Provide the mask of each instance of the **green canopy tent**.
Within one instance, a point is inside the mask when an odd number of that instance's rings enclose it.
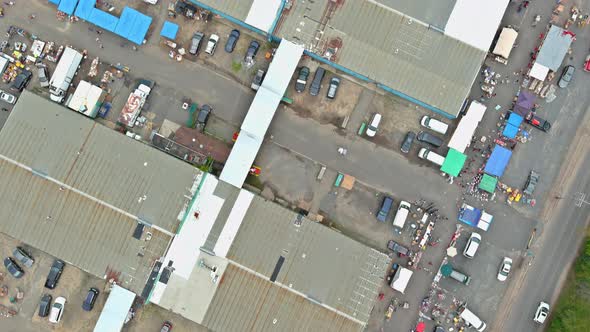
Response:
[[[458,176],[464,165],[467,158],[466,155],[452,148],[450,148],[440,170],[454,177]]]
[[[496,187],[498,180],[496,177],[491,176],[487,174],[484,174],[479,184],[478,188],[485,191],[493,194],[496,188]]]

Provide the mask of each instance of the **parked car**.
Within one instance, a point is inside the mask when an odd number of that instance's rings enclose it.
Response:
[[[547,132],[551,129],[551,124],[547,121],[537,116],[536,116],[534,112],[529,112],[525,118],[525,121],[534,127],[545,132]]]
[[[10,104],[14,104],[16,101],[16,97],[13,95],[8,93],[1,90],[0,91],[0,99]]]
[[[449,276],[450,278],[455,280],[466,285],[469,285],[471,278],[471,277],[459,271],[453,269],[450,274]]]
[[[10,274],[15,278],[21,278],[24,274],[24,272],[22,268],[17,264],[15,260],[10,257],[8,257],[4,259],[4,265]]]
[[[168,332],[172,331],[173,324],[168,321],[165,321],[161,328],[160,332]]]
[[[402,143],[401,147],[401,151],[404,153],[409,153],[410,150],[416,135],[414,132],[408,132],[405,137]]]
[[[90,288],[82,305],[83,310],[87,311],[91,311],[92,310],[97,299],[99,294],[99,290],[97,288],[91,287],[93,288]]]
[[[226,42],[225,47],[225,51],[228,53],[232,53],[238,41],[240,36],[240,32],[238,30],[234,29],[235,30],[232,30]]]
[[[250,44],[245,55],[244,60],[245,62],[249,62],[253,60],[257,53],[259,49],[260,45],[258,41],[254,40],[253,39],[250,43]]]
[[[465,257],[470,258],[474,258],[475,255],[481,242],[481,235],[475,232],[473,232],[470,237],[464,249],[463,254]]]
[[[508,257],[504,257],[498,273],[496,278],[500,281],[505,281],[507,278],[511,270],[512,264],[512,259]]]
[[[213,55],[215,51],[219,40],[219,36],[215,34],[211,34],[206,47],[205,52],[206,53],[210,55]]]
[[[49,322],[54,323],[59,323],[63,315],[63,314],[65,307],[66,300],[65,298],[61,296],[56,298],[51,310],[49,318]]]
[[[561,88],[566,88],[569,84],[573,78],[575,71],[575,67],[571,65],[567,65],[564,69],[562,73],[558,82],[558,86]]]
[[[420,123],[424,127],[432,130],[436,132],[444,135],[447,131],[449,126],[445,123],[429,116],[423,116]]]
[[[34,262],[34,260],[30,254],[21,247],[16,247],[13,253],[14,258],[15,258],[26,267],[31,268]]]
[[[51,304],[52,296],[49,294],[44,294],[41,298],[39,305],[39,309],[38,313],[40,317],[48,317],[51,306]]]
[[[310,93],[312,96],[316,96],[320,93],[321,85],[322,81],[325,74],[325,69],[320,67],[316,71],[314,75],[314,77],[310,85]]]
[[[58,259],[56,259],[53,263],[51,267],[45,283],[45,287],[49,289],[54,289],[56,286],[65,266],[64,262]]]
[[[45,66],[39,66],[38,69],[38,79],[41,87],[48,87],[49,85],[49,77],[47,69]]]
[[[251,84],[251,88],[256,91],[257,91],[262,83],[265,76],[265,71],[261,69],[258,69],[257,73],[254,78]]]
[[[445,157],[442,156],[427,148],[421,148],[418,153],[418,157],[429,161],[440,166],[442,166],[444,162],[445,158]]]
[[[528,177],[523,190],[523,193],[528,195],[532,195],[538,182],[540,178],[540,174],[536,172],[533,170],[531,170]]]
[[[537,323],[542,324],[544,323],[549,314],[550,309],[550,305],[548,303],[544,302],[540,302],[533,319],[533,321]]]
[[[196,32],[193,36],[191,40],[191,44],[189,49],[189,53],[193,55],[197,55],[199,51],[202,41],[203,37],[204,39],[204,34],[200,32]]]
[[[393,200],[390,196],[385,196],[382,201],[380,208],[376,216],[377,220],[381,222],[385,222],[393,204]]]
[[[297,80],[295,84],[295,90],[300,93],[304,91],[306,86],[308,77],[310,73],[309,67],[303,66],[299,69],[299,74]]]
[[[21,92],[26,86],[30,80],[32,76],[31,72],[27,70],[22,70],[21,73],[16,76],[10,88],[10,89],[14,91]]]
[[[436,147],[440,147],[443,143],[442,139],[436,136],[426,132],[423,131],[419,132],[416,139],[422,142],[427,143],[431,145]]]
[[[330,81],[330,82],[327,94],[327,98],[330,99],[334,99],[335,97],[340,84],[340,78],[336,77],[333,77]]]
[[[203,126],[203,128],[206,124],[208,120],[209,114],[213,111],[212,107],[206,104],[205,104],[203,105],[202,105],[198,113],[197,118],[197,124]]]
[[[590,72],[590,54],[586,56],[584,64],[584,71],[589,72]]]
[[[396,253],[400,257],[406,256],[410,256],[411,255],[411,251],[407,248],[404,246],[392,240],[389,240],[387,245],[388,249],[389,249]]]
[[[445,329],[441,326],[435,326],[435,328],[433,332],[445,332]]]
[[[377,113],[375,113],[372,118],[366,130],[366,135],[369,137],[373,137],[376,135],[380,121],[381,121],[381,114]]]

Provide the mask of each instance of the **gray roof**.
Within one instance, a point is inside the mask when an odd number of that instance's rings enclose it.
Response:
[[[342,66],[372,79],[419,101],[453,115],[458,114],[461,106],[467,96],[485,58],[486,52],[461,42],[380,4],[369,1],[346,1],[331,13],[321,34],[321,19],[330,0],[317,0],[312,3],[307,1],[305,6],[295,6],[289,11],[284,13],[277,32],[278,36],[296,42],[303,43],[306,49],[323,56],[329,46],[339,48],[333,61]],[[336,41],[341,39],[341,45]]]
[[[185,196],[190,195],[190,189],[200,170],[142,143],[129,138],[92,120],[36,95],[25,91],[21,96],[0,134],[0,154],[31,168],[36,172],[50,178],[66,187],[72,187],[93,198],[115,207],[147,223],[152,224],[170,233],[174,233],[178,224],[177,218],[187,200]]]
[[[300,215],[277,204],[266,201],[257,195],[252,201],[236,237],[227,255],[228,259],[270,278],[281,255],[286,258],[276,278],[276,282],[289,287],[316,301],[341,312],[361,322],[368,322],[370,314],[386,273],[390,259],[384,254],[351,239],[323,225],[311,221]]]
[[[375,1],[406,15],[413,17],[427,24],[433,25],[441,29],[444,29],[457,0],[375,0]]]
[[[103,277],[110,270],[120,274],[119,282],[122,286],[140,294],[150,272],[153,261],[163,255],[170,240],[170,236],[153,229],[148,230],[153,234],[150,241],[144,241],[146,233],[141,241],[131,237],[137,224],[135,220],[73,191],[67,190],[60,190],[60,186],[6,160],[0,158],[0,232],[4,233],[63,260],[99,277]]]
[[[239,20],[245,21],[252,4],[255,0],[238,0],[240,1],[232,0],[200,0],[196,1],[188,0],[198,5],[199,3],[210,7]]]
[[[545,38],[537,56],[536,62],[546,67],[555,72],[561,65],[569,49],[574,37],[568,34],[564,34],[565,30],[557,26],[552,25]]]
[[[226,269],[220,284],[202,324],[214,331],[325,331],[344,332],[363,331],[363,326],[336,313],[271,282],[230,264]]]

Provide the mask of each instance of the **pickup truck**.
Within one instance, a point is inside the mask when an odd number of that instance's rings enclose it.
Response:
[[[411,256],[411,251],[407,248],[403,246],[392,240],[389,240],[387,245],[388,249],[389,249],[398,254],[399,257],[407,256]]]
[[[545,132],[549,131],[551,127],[551,125],[548,121],[536,116],[534,112],[529,112],[525,118],[525,121],[534,127]]]

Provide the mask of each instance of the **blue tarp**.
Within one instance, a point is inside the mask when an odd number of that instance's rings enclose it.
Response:
[[[501,177],[503,174],[512,154],[512,151],[496,144],[487,162],[485,167],[484,172],[490,175]]]
[[[141,13],[134,9],[129,7],[125,7],[122,12],[121,16],[115,30],[115,33],[139,45],[142,44],[149,29],[152,19],[152,18],[148,16]]]
[[[482,211],[469,205],[463,204],[464,205],[460,208],[458,216],[458,220],[462,222],[471,226],[476,227],[481,217],[482,213]]]
[[[56,5],[56,6],[59,5],[59,4],[61,0],[49,0],[49,3]]]
[[[104,11],[94,8],[91,12],[90,16],[87,21],[97,26],[110,32],[114,32],[116,28],[119,21],[117,17],[110,14]]]
[[[175,39],[179,29],[178,25],[169,21],[165,21],[162,27],[160,34],[160,36],[173,40]]]
[[[78,2],[78,0],[61,0],[57,9],[62,12],[66,13],[68,15],[72,15],[75,9]]]
[[[75,16],[79,17],[80,19],[88,21],[92,11],[95,7],[96,3],[96,0],[79,0],[78,6],[76,7]]]
[[[508,123],[514,126],[519,127],[521,123],[522,123],[524,118],[518,114],[514,113],[510,113],[508,120]]]
[[[502,135],[506,137],[511,139],[515,138],[518,132],[518,127],[513,125],[509,123],[506,123],[506,125],[502,133]]]

